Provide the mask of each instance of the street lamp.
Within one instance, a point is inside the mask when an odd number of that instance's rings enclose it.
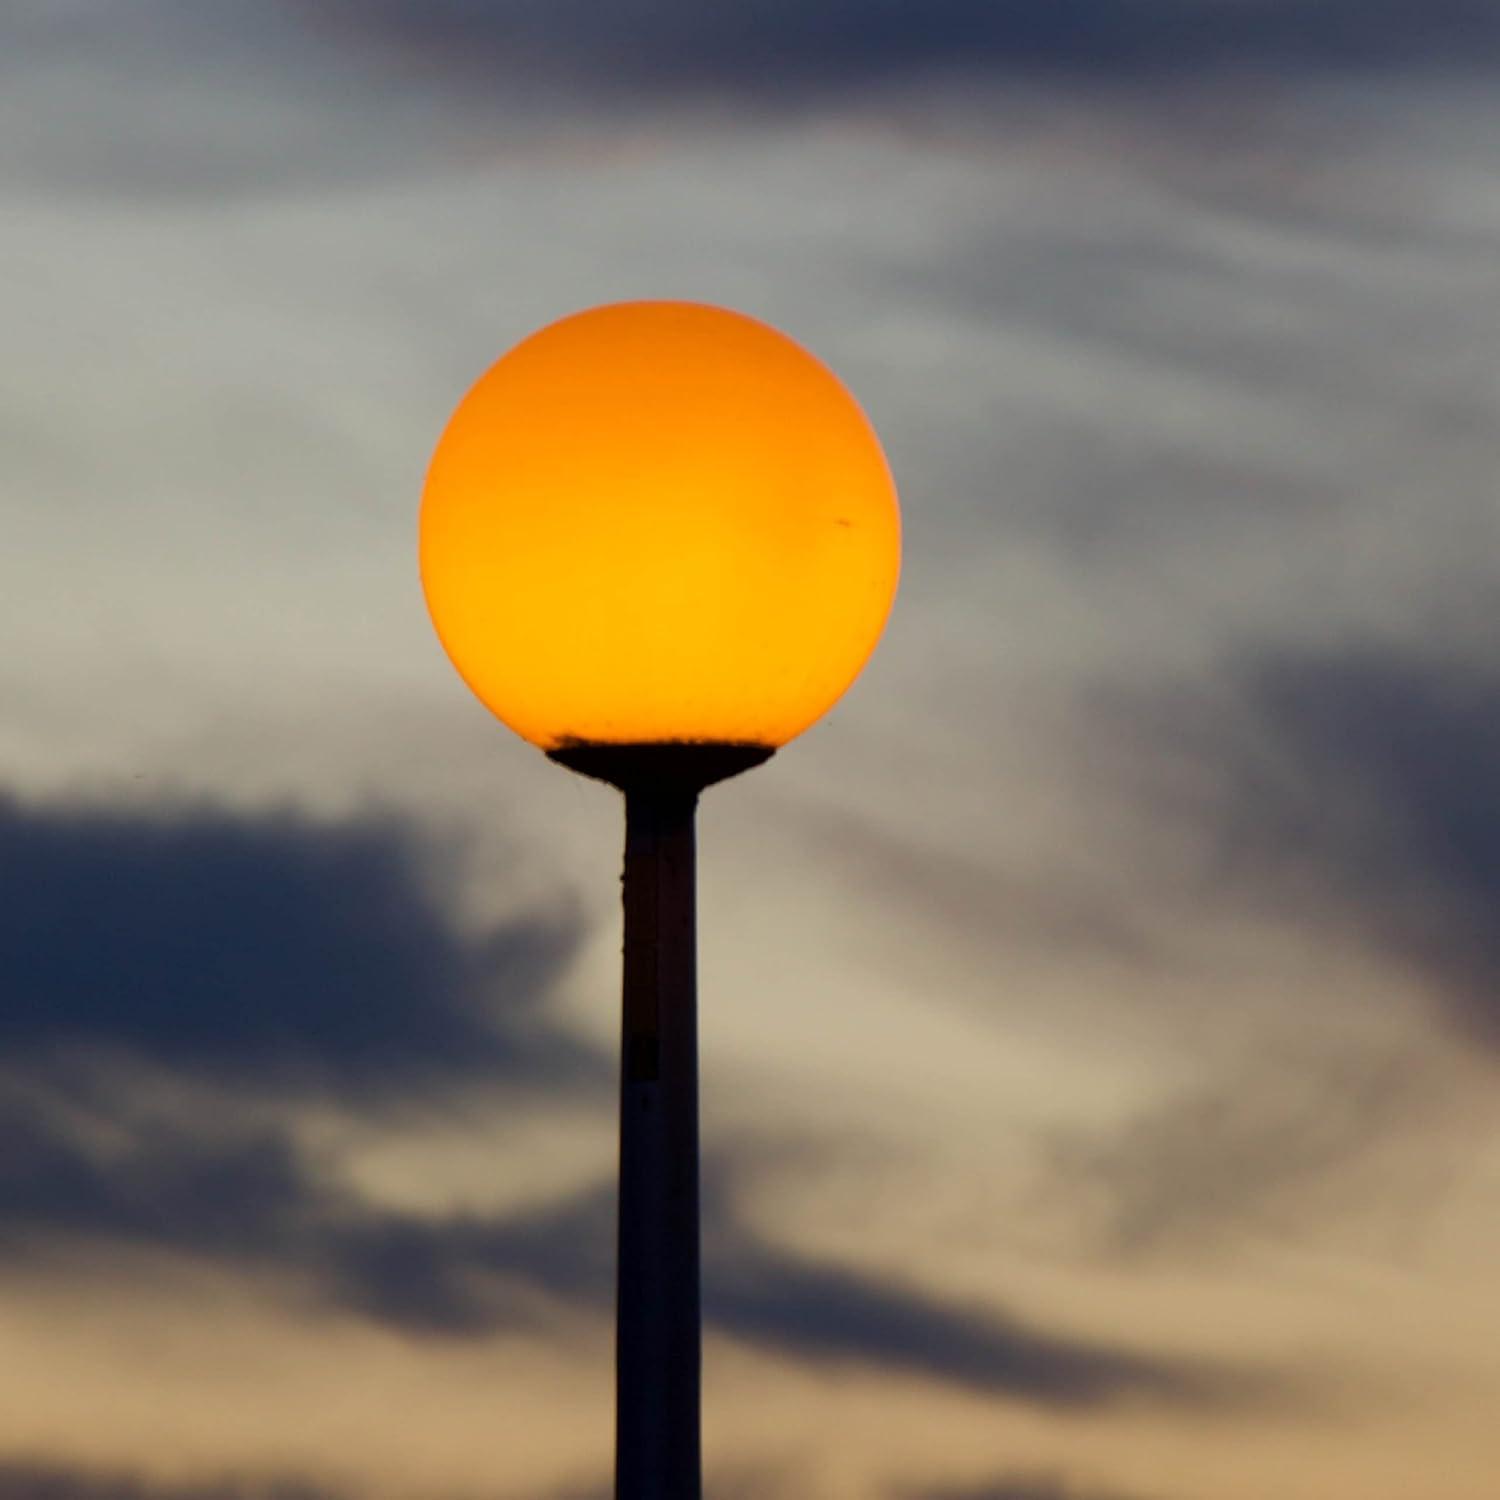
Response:
[[[822,715],[846,690],[874,648],[893,600],[899,570],[900,526],[895,488],[875,433],[852,396],[824,365],[780,332],[737,312],[690,302],[644,301],[601,306],[561,319],[520,342],[485,373],[455,410],[433,456],[420,509],[420,563],[427,603],[442,644],[465,681],[496,716],[563,766],[618,786],[626,798],[623,1019],[617,1286],[616,1500],[700,1500],[699,1407],[700,1342],[694,812],[701,789],[760,763]]]

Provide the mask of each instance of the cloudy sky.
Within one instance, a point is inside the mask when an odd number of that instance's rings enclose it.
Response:
[[[903,593],[876,659],[833,715],[761,770],[709,794],[702,819],[707,1451],[711,1500],[1492,1500],[1500,1309],[1500,14],[1478,0],[614,0],[10,0],[0,16],[0,435],[0,1329],[0,1500],[599,1500],[609,1471],[619,808],[608,791],[562,773],[486,716],[436,646],[415,579],[415,509],[430,448],[461,392],[511,342],[562,313],[617,297],[686,297],[736,306],[792,333],[842,374],[880,429],[904,498]]]

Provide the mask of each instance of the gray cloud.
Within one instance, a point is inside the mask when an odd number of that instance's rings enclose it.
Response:
[[[478,1320],[509,1321],[516,1313],[499,1283],[480,1296],[461,1284],[453,1247],[415,1221],[383,1213],[343,1185],[335,1164],[308,1155],[286,1126],[260,1123],[263,1107],[330,1099],[361,1110],[442,1105],[501,1086],[589,1094],[609,1071],[598,1054],[557,1027],[545,1001],[581,935],[576,912],[527,917],[472,935],[451,916],[441,859],[411,830],[388,818],[318,822],[290,813],[254,817],[201,806],[151,812],[0,802],[0,964],[9,979],[0,1007],[5,1064],[0,1083],[0,1255],[26,1263],[63,1241],[108,1254],[130,1244],[282,1271],[289,1287],[409,1329],[468,1331]]]
[[[557,1029],[545,1008],[546,997],[580,940],[581,922],[571,909],[518,918],[475,937],[463,932],[445,908],[438,861],[411,831],[386,818],[322,824],[291,813],[253,817],[202,806],[144,813],[69,805],[31,806],[0,798],[0,969],[8,977],[0,1008],[0,1043],[9,1062],[56,1067],[102,1057],[250,1087],[312,1089],[372,1099],[467,1083],[583,1081],[602,1072],[592,1052]]]
[[[1500,734],[1500,678],[1485,658],[1434,642],[1424,649],[1387,643],[1333,648],[1239,647],[1213,682],[1175,691],[1114,689],[1094,720],[1086,767],[1129,768],[1126,793],[1153,827],[1139,858],[1138,898],[1184,932],[1205,913],[1255,919],[1286,935],[1378,955],[1430,998],[1450,1035],[1493,1054],[1500,1037]],[[1427,1050],[1407,1031],[1393,1039],[1375,1015],[1366,1029],[1313,992],[1288,1027],[1266,1018],[1237,1054],[1104,1130],[1067,1127],[1045,1134],[1035,1212],[1057,1209],[1091,1248],[1114,1257],[1202,1254],[1253,1238],[1350,1237],[1382,1254],[1411,1254],[1448,1195],[1472,1129],[1442,1044]]]
[[[9,803],[0,808],[0,961],[11,980],[0,1015],[8,1067],[0,1079],[0,1254],[18,1266],[69,1243],[103,1258],[127,1244],[278,1273],[288,1294],[426,1336],[475,1337],[535,1319],[538,1297],[607,1312],[612,1296],[613,1186],[607,1183],[522,1213],[428,1217],[385,1209],[352,1189],[338,1168],[256,1114],[264,1097],[303,1090],[373,1106],[470,1083],[585,1081],[600,1072],[599,1059],[554,1030],[543,1002],[576,937],[576,924],[523,922],[478,938],[463,937],[445,916],[429,859],[411,834],[379,820],[323,825],[289,814],[256,818],[203,808],[150,813]],[[744,1167],[728,1157],[709,1172],[705,1198],[707,1319],[727,1335],[807,1361],[872,1368],[1059,1407],[1091,1407],[1127,1397],[1191,1403],[1233,1398],[1237,1388],[1217,1372],[1045,1331],[989,1308],[951,1304],[923,1290],[776,1247],[749,1227],[739,1209]]]
[[[613,1184],[588,1187],[551,1204],[497,1215],[418,1216],[373,1205],[340,1180],[335,1164],[314,1159],[281,1132],[118,1103],[111,1112],[83,1111],[73,1101],[38,1099],[13,1086],[0,1114],[0,1254],[15,1264],[42,1257],[62,1243],[103,1255],[127,1243],[280,1274],[289,1296],[356,1313],[419,1337],[475,1337],[536,1322],[540,1298],[606,1315],[613,1302]],[[1198,1407],[1255,1398],[1257,1383],[1208,1367],[1049,1332],[990,1308],[951,1303],[912,1284],[889,1280],[773,1245],[748,1226],[737,1206],[738,1170],[725,1158],[709,1171],[705,1199],[705,1312],[707,1324],[736,1339],[805,1361],[877,1370],[1059,1408],[1091,1408],[1130,1398]]]
[[[1275,655],[1248,667],[1245,692],[1277,750],[1286,775],[1246,775],[1239,780],[1233,836],[1242,848],[1258,839],[1268,864],[1303,864],[1335,903],[1347,909],[1370,939],[1434,978],[1456,1018],[1489,1046],[1500,1047],[1500,736],[1500,674],[1492,665],[1404,650],[1366,648],[1331,654]]]
[[[1203,844],[1201,875],[1223,897],[1234,897],[1284,922],[1342,930],[1426,980],[1461,1030],[1488,1047],[1500,1046],[1500,928],[1493,917],[1500,898],[1500,676],[1487,660],[1437,646],[1374,644],[1340,649],[1239,648],[1214,688],[1140,697],[1115,722],[1137,742],[1130,756],[1161,767],[1156,784],[1139,790],[1163,811],[1190,820]],[[1173,778],[1195,792],[1177,807]]]
[[[710,1221],[707,1239],[705,1305],[713,1323],[741,1337],[816,1362],[872,1367],[948,1382],[971,1390],[1052,1407],[1088,1409],[1132,1399],[1207,1406],[1251,1395],[1254,1387],[1211,1369],[1051,1333],[992,1308],[944,1301],[897,1280],[886,1280],[776,1247],[721,1209]]]
[[[951,1488],[906,1492],[901,1500],[1145,1500],[1139,1493],[1086,1486],[1081,1487],[1056,1474],[1016,1472],[1002,1475],[973,1487]]]
[[[13,1089],[0,1108],[0,1256],[15,1266],[41,1262],[59,1244],[85,1250],[104,1268],[120,1247],[135,1246],[278,1275],[286,1299],[315,1307],[343,1309],[415,1335],[471,1335],[524,1321],[526,1258],[484,1225],[459,1218],[444,1224],[379,1208],[348,1187],[332,1162],[314,1159],[281,1128],[251,1126],[229,1112],[179,1111],[174,1115],[132,1099],[116,1099],[111,1107],[81,1110],[55,1098],[41,1101]]]
[[[0,1459],[0,1500],[342,1500],[343,1492],[303,1478],[269,1475],[231,1475],[195,1481],[173,1483],[157,1481],[132,1472],[90,1470],[59,1462]]]
[[[41,1252],[57,1239],[115,1243],[133,1239],[203,1252],[252,1254],[280,1234],[284,1223],[304,1210],[308,1189],[305,1168],[292,1143],[277,1132],[249,1132],[202,1120],[187,1124],[118,1104],[112,1109],[80,1109],[72,1100],[56,1097],[41,1100],[12,1082],[0,1107],[0,1138],[5,1144],[0,1172],[0,1244],[12,1258]]]
[[[1442,57],[1470,63],[1495,49],[1500,27],[1490,8],[1460,0],[1423,5],[1414,0],[1246,0],[1232,5],[1203,0],[1029,0],[1000,6],[983,0],[933,0],[919,7],[896,0],[736,0],[714,7],[695,6],[688,0],[630,0],[603,9],[580,0],[513,0],[499,4],[463,0],[315,0],[308,12],[475,69],[544,64],[599,84],[646,88],[738,86],[773,95],[949,68],[971,73],[987,69],[1048,68],[1089,73],[1105,69],[1155,75],[1177,67],[1409,63]]]
[[[0,1101],[0,1256],[15,1266],[42,1261],[59,1244],[90,1251],[101,1266],[123,1245],[168,1252],[244,1269],[277,1273],[287,1298],[317,1307],[342,1309],[418,1336],[474,1336],[527,1321],[527,1292],[590,1296],[606,1277],[612,1245],[607,1202],[595,1194],[566,1206],[561,1218],[585,1238],[581,1246],[554,1266],[538,1256],[538,1229],[531,1219],[433,1218],[386,1210],[347,1185],[334,1162],[312,1155],[283,1127],[255,1125],[231,1108],[196,1105],[171,1110],[134,1091],[82,1105],[72,1094],[43,1094],[11,1080]]]
[[[1141,1110],[1105,1131],[1057,1131],[1048,1139],[1038,1209],[1060,1202],[1077,1220],[1085,1241],[1104,1254],[1125,1259],[1216,1250],[1249,1236],[1296,1239],[1314,1221],[1324,1230],[1345,1221],[1376,1232],[1387,1248],[1407,1248],[1414,1226],[1426,1220],[1442,1178],[1427,1151],[1432,1141],[1418,1125],[1430,1125],[1439,1088],[1429,1069],[1408,1050],[1376,1049],[1347,1037],[1321,1050],[1299,1038],[1297,1044],[1273,1047]],[[1422,1145],[1414,1159],[1405,1149],[1414,1139]]]
[[[44,0],[23,0],[0,15],[0,118],[10,138],[0,142],[0,175],[24,189],[62,195],[75,191],[145,203],[273,191],[295,194],[405,171],[433,159],[447,137],[429,96],[346,47],[331,45],[280,7],[247,7],[232,0],[141,0],[127,9],[94,0],[59,6]]]
[[[1444,60],[1471,69],[1500,55],[1500,15],[1472,0],[1035,0],[1001,6],[985,0],[814,0],[740,0],[707,8],[684,0],[625,0],[604,7],[587,0],[305,0],[279,7],[248,7],[229,0],[144,0],[126,10],[95,0],[60,7],[32,0],[0,17],[0,66],[8,83],[0,109],[0,172],[25,188],[151,200],[275,191],[297,194],[431,170],[436,164],[509,155],[625,112],[659,114],[711,100],[764,120],[848,96],[959,79],[969,100],[1020,81],[1162,101],[1132,85],[1225,72],[1287,79],[1311,68],[1406,70]],[[1178,133],[1222,132],[1201,117],[1173,117]]]
[[[776,1246],[751,1229],[737,1206],[743,1168],[720,1156],[705,1175],[704,1306],[706,1325],[739,1340],[817,1364],[843,1365],[932,1380],[1049,1407],[1086,1409],[1132,1399],[1196,1406],[1257,1399],[1263,1394],[1258,1381],[1212,1368],[1046,1332],[990,1308],[950,1303],[912,1284],[888,1280]],[[607,1311],[613,1302],[613,1187],[603,1184],[541,1209],[500,1219],[398,1227],[395,1292],[401,1296],[415,1267],[423,1284],[476,1290],[468,1309],[471,1333],[493,1326],[496,1310],[482,1298],[488,1278],[519,1282],[557,1298]],[[340,1266],[346,1296],[380,1311],[392,1307],[384,1253],[392,1226],[346,1241]]]
[[[737,1467],[727,1471],[710,1471],[704,1475],[704,1500],[796,1500],[809,1492],[805,1476],[787,1473],[781,1469],[746,1468]],[[545,1500],[612,1500],[615,1494],[613,1476],[608,1476],[591,1483],[571,1484],[548,1494]],[[534,1500],[533,1495],[516,1495],[515,1500]]]
[[[62,1461],[0,1459],[0,1500],[352,1500],[356,1492],[295,1476],[254,1473],[234,1473],[187,1481],[167,1482],[124,1470],[87,1469]],[[789,1493],[771,1476],[709,1475],[706,1479],[706,1500],[767,1500]],[[606,1500],[613,1495],[613,1482],[607,1479],[580,1487],[574,1485],[549,1493],[547,1500]],[[537,1500],[533,1494],[523,1500]]]
[[[961,934],[965,948],[992,962],[996,953],[1065,953],[1078,960],[1099,960],[1130,969],[1157,968],[1172,962],[1169,953],[1129,894],[1098,880],[1007,859],[1005,851],[984,843],[976,852],[959,851],[934,839],[924,842],[921,829],[899,828],[820,803],[797,803],[797,827],[831,857],[840,878],[855,883],[877,901],[946,934]]]

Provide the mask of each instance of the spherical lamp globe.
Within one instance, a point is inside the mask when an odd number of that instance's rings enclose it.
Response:
[[[427,604],[442,644],[473,692],[508,726],[540,748],[677,744],[779,747],[817,720],[851,684],[877,643],[893,599],[899,571],[900,526],[896,491],[877,437],[856,401],[827,367],[788,337],[743,313],[690,302],[642,301],[601,306],[563,318],[520,342],[486,372],[457,407],[433,455],[420,510],[420,562]]]

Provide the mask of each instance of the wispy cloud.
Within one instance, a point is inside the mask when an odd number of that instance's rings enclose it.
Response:
[[[1126,1260],[1165,1255],[1198,1257],[1258,1238],[1291,1240],[1345,1221],[1375,1225],[1381,1239],[1402,1247],[1441,1187],[1426,1149],[1410,1154],[1412,1140],[1425,1143],[1439,1091],[1431,1070],[1407,1048],[1373,1047],[1350,1038],[1323,1049],[1302,1038],[1265,1049],[1139,1110],[1104,1130],[1059,1129],[1046,1138],[1038,1211],[1060,1202],[1089,1249]]]
[[[1500,934],[1494,920],[1500,885],[1500,680],[1489,659],[1435,633],[1431,641],[1412,638],[1302,647],[1244,641],[1210,685],[1139,694],[1114,721],[1132,747],[1124,761],[1152,765],[1152,785],[1136,789],[1164,818],[1179,817],[1202,846],[1201,871],[1220,899],[1232,898],[1285,924],[1341,933],[1398,963],[1414,984],[1426,986],[1460,1032],[1489,1049],[1500,1045]]]
[[[137,1104],[90,1112],[13,1089],[0,1116],[5,1152],[0,1167],[0,1256],[22,1263],[64,1246],[105,1259],[122,1244],[186,1255],[234,1269],[279,1275],[286,1296],[366,1317],[418,1337],[475,1338],[535,1323],[549,1302],[605,1316],[613,1304],[614,1185],[589,1186],[552,1202],[496,1214],[419,1215],[374,1204],[284,1132],[187,1115],[174,1120]],[[742,1342],[800,1360],[935,1381],[1047,1407],[1088,1409],[1123,1400],[1210,1407],[1259,1400],[1268,1387],[1259,1377],[1046,1330],[989,1306],[953,1302],[923,1288],[778,1246],[751,1228],[738,1207],[739,1176],[732,1157],[722,1157],[709,1175],[705,1206],[705,1312],[708,1325]]]
[[[1416,647],[1358,647],[1340,652],[1273,655],[1248,667],[1245,692],[1277,753],[1284,777],[1243,777],[1234,806],[1234,837],[1241,848],[1259,839],[1268,874],[1310,879],[1377,944],[1431,977],[1458,1021],[1490,1046],[1500,1048],[1500,719],[1500,674],[1491,662],[1427,654]]]
[[[186,1482],[160,1481],[138,1473],[87,1469],[63,1463],[9,1459],[0,1461],[0,1500],[350,1500],[346,1492],[305,1478],[255,1474],[225,1476]]]
[[[706,1241],[706,1306],[712,1322],[747,1340],[816,1362],[870,1367],[944,1382],[1045,1407],[1089,1409],[1132,1400],[1190,1406],[1230,1405],[1265,1394],[1256,1380],[1228,1371],[1050,1331],[995,1308],[952,1301],[921,1291],[917,1284],[879,1277],[774,1245],[727,1211],[733,1203],[720,1183]]]
[[[1146,1500],[1140,1493],[1073,1483],[1058,1474],[1017,1472],[998,1476],[976,1486],[905,1492],[900,1500]]]
[[[42,1459],[0,1458],[0,1500],[362,1500],[365,1490],[292,1475],[266,1472],[228,1472],[196,1479],[165,1480],[132,1470],[81,1467],[67,1462]],[[776,1500],[793,1494],[778,1474],[734,1472],[708,1475],[705,1484],[706,1500]],[[613,1493],[613,1481],[602,1479],[594,1483],[572,1484],[548,1492],[544,1500],[608,1500]],[[538,1500],[534,1492],[514,1500]],[[431,1500],[432,1489],[420,1492]]]
[[[332,1098],[359,1108],[500,1084],[582,1083],[599,1076],[599,1058],[557,1028],[546,999],[578,936],[576,918],[525,918],[475,938],[445,917],[432,855],[410,832],[386,821],[318,823],[290,813],[258,817],[202,807],[152,812],[10,803],[0,807],[0,960],[10,978],[0,1015],[8,1062],[0,1087],[0,1257],[22,1266],[66,1245],[104,1265],[121,1246],[170,1253],[278,1278],[285,1295],[429,1337],[478,1337],[535,1320],[539,1300],[606,1313],[612,1300],[613,1185],[603,1183],[534,1207],[497,1214],[418,1215],[373,1202],[347,1180],[340,1163],[299,1142],[292,1114],[268,1124],[260,1100]],[[1235,1385],[1219,1372],[1036,1328],[990,1307],[957,1305],[922,1289],[780,1248],[751,1229],[739,1209],[743,1173],[728,1156],[709,1175],[706,1198],[707,1318],[731,1337],[802,1360],[871,1368],[1060,1407],[1090,1407],[1128,1397],[1194,1404],[1232,1397]]]
[[[684,0],[630,0],[604,10],[577,0],[543,5],[526,0],[480,6],[467,0],[306,0],[308,14],[366,30],[430,56],[487,68],[549,65],[564,76],[581,76],[597,87],[741,87],[772,96],[949,68],[967,73],[1030,66],[1089,73],[1107,68],[1156,76],[1174,68],[1409,63],[1423,56],[1471,62],[1495,48],[1500,30],[1489,11],[1455,0],[1424,6],[1413,0],[1331,0],[1313,7],[1298,0],[1244,0],[1231,6],[1206,0],[1032,0],[1001,6],[981,0],[935,0],[917,7],[883,0],[817,0],[798,6],[774,0],[736,0],[706,9]]]

